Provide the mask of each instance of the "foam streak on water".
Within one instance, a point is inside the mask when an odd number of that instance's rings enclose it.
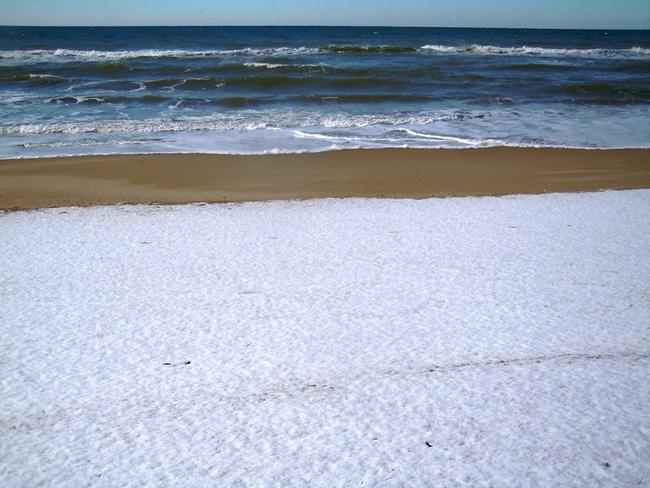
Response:
[[[363,28],[218,28],[26,28],[0,27],[0,158],[13,158],[119,152],[177,152],[245,153],[298,152],[364,147],[484,147],[501,145],[605,148],[622,147],[647,147],[650,142],[650,33],[646,31],[569,31],[478,29]]]

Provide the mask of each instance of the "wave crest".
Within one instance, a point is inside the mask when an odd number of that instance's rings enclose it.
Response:
[[[172,50],[150,49],[112,51],[59,49],[51,50],[10,50],[0,51],[0,60],[27,62],[85,61],[109,61],[117,62],[124,59],[151,58],[194,58],[239,56],[268,56],[272,58],[279,56],[293,57],[302,55],[325,54],[357,55],[362,54],[384,54],[393,55],[419,52],[424,53],[491,55],[519,55],[549,57],[618,58],[650,58],[650,48],[636,47],[625,49],[596,48],[590,49],[566,48],[553,48],[526,46],[512,46],[508,47],[476,44],[463,46],[428,44],[420,47],[389,45],[332,45],[317,47],[250,47],[235,49],[191,50]],[[272,63],[249,63],[250,67],[273,69],[282,65]],[[107,65],[106,69],[119,71],[121,67]]]
[[[420,49],[424,51],[447,54],[465,54],[488,55],[534,56],[547,57],[572,57],[595,58],[613,58],[650,57],[650,49],[639,47],[634,47],[627,49],[604,49],[550,48],[524,46],[510,47],[504,47],[489,45],[474,45],[464,46],[432,45],[424,45]]]

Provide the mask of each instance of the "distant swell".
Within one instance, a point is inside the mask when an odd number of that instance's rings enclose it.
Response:
[[[397,102],[419,102],[431,100],[429,96],[394,94],[356,94],[354,95],[305,95],[293,98],[302,102],[337,103],[374,103]]]
[[[329,51],[334,53],[353,54],[398,54],[416,52],[418,48],[403,46],[366,46],[344,45],[331,45],[324,48],[325,51]]]
[[[287,103],[312,104],[346,103],[363,104],[394,102],[421,102],[431,100],[429,96],[401,94],[377,94],[329,95],[318,95],[269,96],[261,97],[234,96],[228,97],[182,97],[176,98],[153,95],[135,96],[68,96],[56,97],[49,100],[51,104],[71,105],[70,104],[86,105],[118,104],[122,105],[137,104],[163,104],[173,108],[207,106],[240,107],[264,105]]]
[[[407,85],[407,81],[393,79],[371,78],[356,77],[352,78],[299,77],[279,75],[265,75],[261,76],[244,76],[225,78],[208,77],[203,78],[178,79],[174,78],[146,81],[142,83],[147,88],[173,88],[179,90],[203,90],[225,88],[235,88],[268,89],[311,86],[316,87],[346,88],[399,87]]]
[[[90,96],[86,97],[80,96],[66,96],[53,98],[49,100],[50,103],[59,104],[76,104],[89,105],[112,104],[118,104],[139,103],[152,104],[159,103],[169,100],[165,98],[153,95],[147,95],[140,97],[113,96],[99,97]]]
[[[549,72],[560,72],[572,70],[574,67],[570,65],[564,64],[538,63],[517,63],[513,64],[507,64],[494,66],[492,69],[496,69],[502,71],[526,71]]]
[[[27,82],[31,86],[48,86],[66,82],[67,80],[56,75],[44,74],[12,74],[4,75],[0,74],[0,84],[6,83]]]
[[[571,101],[573,103],[587,103],[610,104],[633,103],[650,103],[650,86],[646,84],[638,85],[621,84],[600,82],[593,82],[589,83],[569,83],[548,89],[552,93],[564,94],[582,97]]]

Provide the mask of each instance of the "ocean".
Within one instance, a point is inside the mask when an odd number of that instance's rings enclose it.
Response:
[[[90,154],[170,152],[247,153],[309,152],[349,148],[420,147],[467,148],[497,146],[609,148],[650,147],[650,31],[349,27],[148,27],[54,28],[0,27],[0,159]]]

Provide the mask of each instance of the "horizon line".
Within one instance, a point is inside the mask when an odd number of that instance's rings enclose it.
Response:
[[[180,27],[256,27],[260,28],[273,27],[328,27],[351,28],[401,28],[424,29],[493,29],[516,30],[571,30],[594,31],[650,31],[650,27],[646,28],[631,28],[579,27],[572,28],[564,27],[505,27],[483,26],[479,27],[473,26],[427,26],[405,25],[350,25],[328,24],[183,24],[119,25],[93,25],[89,24],[69,25],[60,24],[54,25],[5,24],[0,24],[0,27],[39,28],[126,28],[161,27],[167,28]]]

